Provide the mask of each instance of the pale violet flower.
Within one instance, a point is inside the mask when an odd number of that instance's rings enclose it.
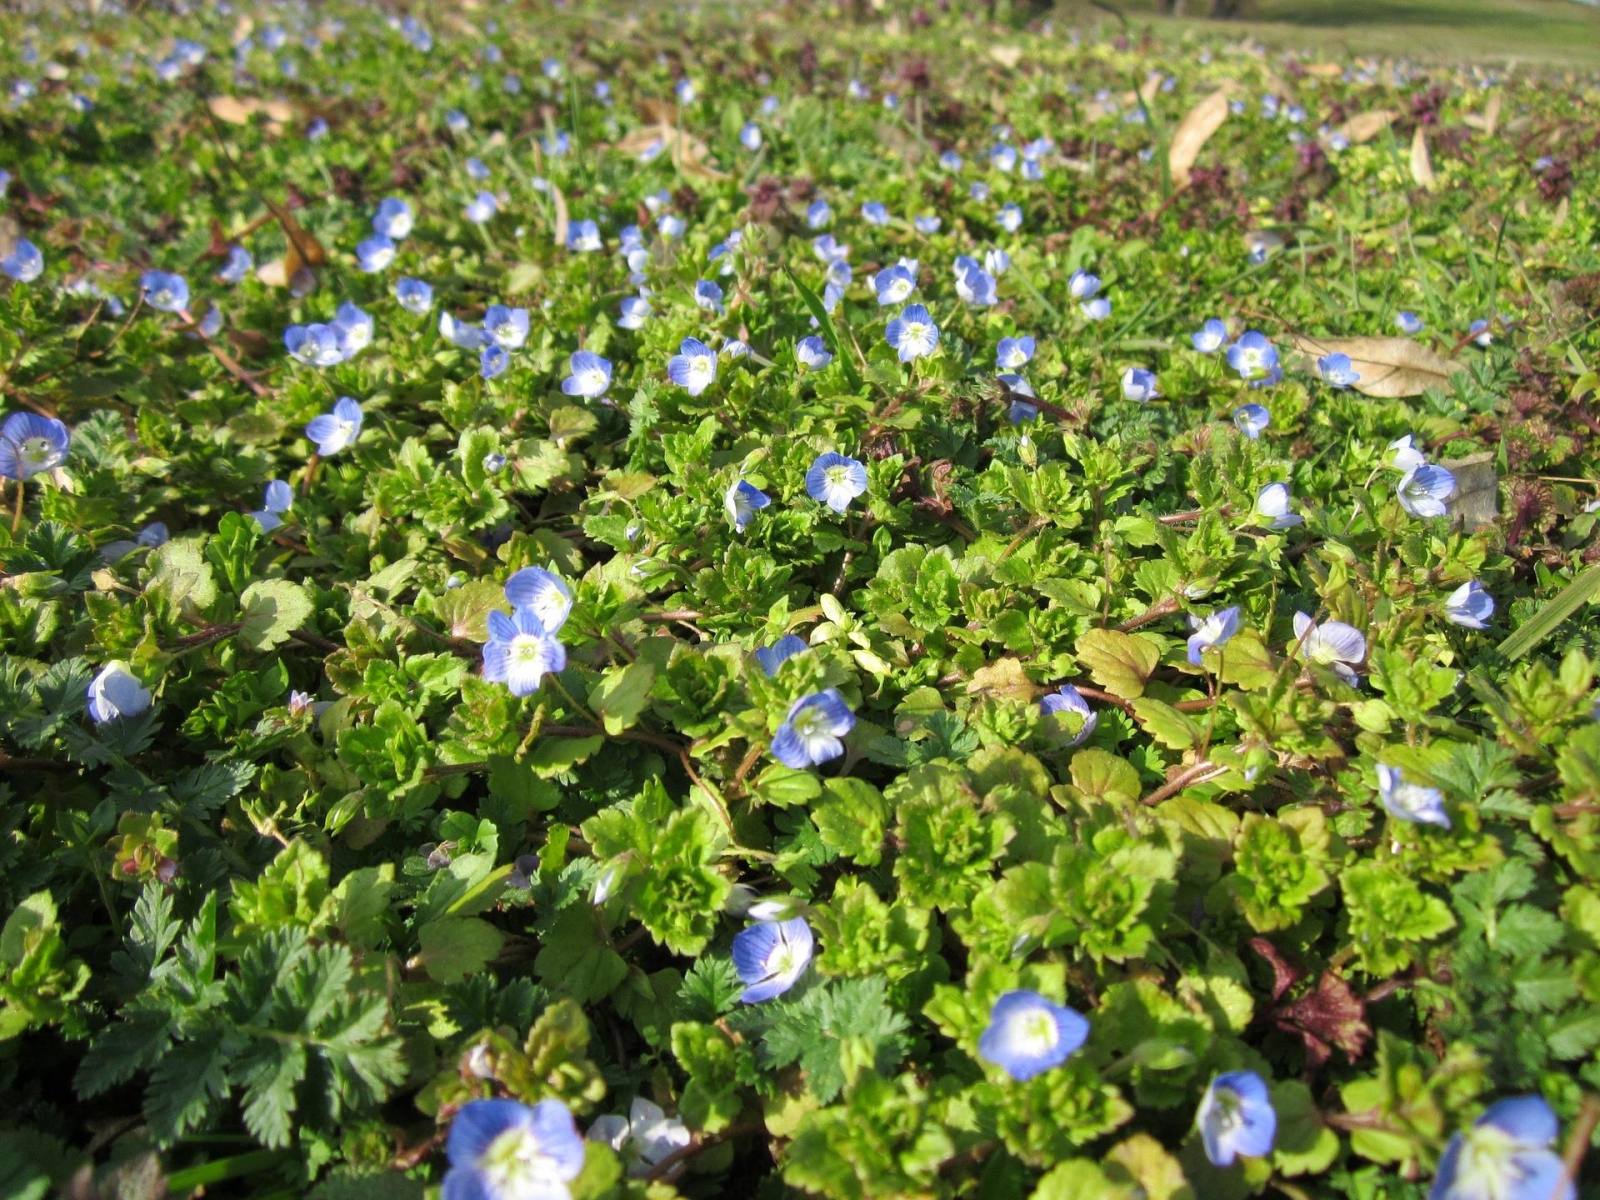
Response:
[[[1155,374],[1147,369],[1130,366],[1121,378],[1121,387],[1124,398],[1129,400],[1144,403],[1156,398],[1160,395]]]
[[[604,394],[609,388],[612,376],[612,364],[607,360],[589,351],[577,351],[569,357],[569,374],[562,382],[562,391],[568,395],[596,398]]]
[[[1341,389],[1349,387],[1360,380],[1360,374],[1354,370],[1351,360],[1348,355],[1341,353],[1334,353],[1316,359],[1318,371],[1323,380],[1331,386]]]
[[[1413,435],[1409,434],[1390,443],[1387,456],[1389,465],[1403,473],[1407,474],[1424,465],[1426,461],[1422,453],[1415,445]]]
[[[806,213],[806,219],[808,226],[812,229],[825,229],[832,219],[832,210],[826,200],[819,199],[812,202],[808,207]]]
[[[1272,1152],[1275,1139],[1277,1120],[1267,1083],[1253,1071],[1233,1071],[1217,1076],[1208,1087],[1197,1112],[1196,1122],[1207,1158],[1214,1166],[1227,1167],[1239,1156],[1262,1157]]]
[[[805,482],[808,494],[814,499],[825,504],[836,512],[844,513],[854,498],[866,492],[868,482],[867,469],[861,461],[830,451],[819,455],[807,472]]]
[[[446,1146],[449,1168],[443,1182],[442,1196],[451,1200],[569,1200],[569,1183],[581,1174],[585,1159],[584,1142],[566,1105],[558,1099],[544,1099],[532,1106],[510,1099],[480,1099],[467,1102],[454,1116]]]
[[[1446,829],[1451,828],[1451,821],[1445,810],[1441,792],[1437,789],[1406,781],[1400,769],[1379,763],[1376,768],[1380,799],[1385,809],[1396,818],[1407,822],[1429,824]]]
[[[1397,483],[1396,494],[1402,508],[1410,515],[1425,518],[1443,517],[1448,513],[1447,501],[1456,493],[1456,480],[1452,473],[1443,467],[1424,464],[1413,468]]]
[[[571,612],[573,602],[570,589],[562,579],[552,571],[537,567],[525,567],[514,573],[507,579],[504,590],[508,601],[515,609],[526,609],[537,617],[543,629],[553,636],[562,628]]]
[[[1101,285],[1101,279],[1083,269],[1078,269],[1071,276],[1069,282],[1069,292],[1073,299],[1082,301],[1094,298],[1098,292]]]
[[[281,515],[291,509],[293,502],[293,492],[285,481],[274,479],[266,485],[261,509],[247,514],[255,519],[264,532],[271,532],[282,524]]]
[[[1203,619],[1190,615],[1190,624],[1193,631],[1187,640],[1187,658],[1191,665],[1201,665],[1203,656],[1208,651],[1220,649],[1237,633],[1240,621],[1240,607],[1234,606],[1215,613]]]
[[[759,150],[762,144],[762,134],[759,126],[752,122],[747,122],[741,128],[738,135],[741,145],[749,152],[753,153]]]
[[[1007,203],[999,211],[995,220],[1005,231],[1015,233],[1020,227],[1023,220],[1023,212],[1016,203]]]
[[[1271,379],[1275,371],[1280,373],[1278,353],[1266,336],[1258,331],[1251,330],[1243,334],[1227,351],[1227,361],[1243,380],[1255,382]]]
[[[596,252],[602,249],[602,242],[597,223],[591,219],[583,219],[570,224],[567,231],[566,248],[572,251],[582,253]]]
[[[43,272],[45,265],[43,256],[38,247],[26,238],[19,238],[11,252],[0,260],[0,271],[17,282],[30,283],[38,279]]]
[[[870,224],[878,226],[886,226],[890,220],[889,211],[881,201],[869,201],[863,204],[861,211],[862,218]]]
[[[1269,483],[1256,494],[1255,516],[1267,518],[1267,529],[1288,529],[1303,522],[1305,518],[1290,508],[1289,485],[1285,483]]]
[[[1295,612],[1293,624],[1298,656],[1312,664],[1328,667],[1353,688],[1358,684],[1358,677],[1354,669],[1366,657],[1366,642],[1363,634],[1348,623],[1329,621],[1318,625],[1304,612]]]
[[[414,225],[414,217],[409,205],[404,199],[397,197],[387,197],[381,201],[371,223],[375,232],[396,241],[402,240],[410,234]]]
[[[70,432],[65,424],[58,419],[30,412],[19,412],[8,416],[0,430],[0,479],[8,478],[22,482],[58,466],[66,459],[70,444]]]
[[[984,269],[997,278],[1005,273],[1011,265],[1010,255],[1003,249],[997,247],[988,249],[985,253],[983,263]]]
[[[899,316],[889,321],[885,333],[887,343],[898,352],[899,361],[905,363],[932,354],[938,345],[939,331],[925,306],[919,304],[906,307]]]
[[[817,336],[809,336],[800,340],[796,346],[796,356],[801,365],[813,370],[819,370],[832,362],[833,355],[827,348],[822,338]]]
[[[620,303],[617,327],[628,330],[638,330],[647,322],[651,314],[651,308],[648,300],[640,296],[624,298]]]
[[[1111,303],[1107,298],[1097,297],[1081,304],[1080,309],[1085,319],[1093,321],[1100,321],[1108,319],[1111,314]]]
[[[409,277],[405,277],[396,282],[394,289],[395,298],[402,307],[415,314],[425,313],[432,306],[433,292],[431,285],[421,280]]]
[[[914,218],[913,225],[918,232],[927,235],[937,233],[943,221],[937,216],[932,214],[922,214]]]
[[[466,350],[480,350],[484,344],[485,336],[481,325],[469,324],[456,318],[448,312],[442,312],[439,321],[439,333],[456,347]]]
[[[810,963],[814,948],[814,937],[806,921],[799,916],[780,922],[762,922],[748,927],[735,936],[731,947],[732,961],[740,980],[746,985],[738,998],[744,1003],[760,1003],[774,998],[793,988]]]
[[[1442,1155],[1428,1200],[1576,1200],[1577,1191],[1554,1144],[1560,1132],[1559,1121],[1547,1102],[1536,1094],[1503,1099],[1490,1106],[1468,1131],[1454,1135]]]
[[[1480,630],[1486,627],[1495,610],[1495,601],[1477,580],[1473,580],[1462,584],[1452,592],[1445,602],[1445,613],[1448,620],[1458,626]]]
[[[504,348],[491,342],[485,342],[480,351],[480,375],[486,381],[496,378],[505,372],[510,366],[510,356]]]
[[[1222,349],[1228,342],[1228,332],[1226,324],[1221,319],[1211,318],[1206,321],[1201,329],[1191,334],[1191,342],[1196,350],[1204,354],[1213,354]]]
[[[357,245],[356,252],[358,267],[363,273],[379,273],[391,265],[396,255],[397,249],[395,242],[389,236],[376,232],[372,237],[364,240]]]
[[[513,696],[522,697],[537,691],[545,674],[559,672],[564,669],[566,661],[565,649],[532,609],[518,607],[509,616],[499,609],[490,611],[487,618],[488,639],[483,648],[483,677],[486,681],[505,683]]]
[[[481,191],[465,207],[464,214],[467,220],[473,223],[482,224],[486,223],[494,217],[498,210],[498,202],[493,193],[486,191]]]
[[[1058,716],[1076,716],[1082,720],[1077,732],[1067,744],[1067,748],[1078,746],[1091,736],[1098,724],[1098,714],[1092,711],[1084,697],[1070,684],[1064,684],[1055,692],[1046,694],[1040,701],[1040,708],[1046,714]]]
[[[686,389],[691,396],[699,396],[717,377],[717,356],[702,342],[692,337],[683,339],[679,353],[669,360],[667,368],[668,375],[672,382]]]
[[[1395,324],[1402,332],[1408,335],[1414,335],[1422,331],[1425,327],[1425,323],[1415,314],[1409,311],[1402,311],[1395,317]]]
[[[315,323],[304,326],[290,326],[285,330],[284,339],[285,345],[291,357],[303,364],[320,367],[327,367],[344,361],[347,356],[344,340],[336,327],[328,324]]]
[[[352,358],[371,344],[375,331],[375,324],[372,317],[350,301],[343,301],[338,308],[331,326],[338,334],[344,359]]]
[[[135,716],[149,709],[152,702],[152,692],[143,686],[123,662],[113,661],[106,664],[87,686],[88,707],[91,718],[99,725],[124,717]]]
[[[359,435],[363,421],[363,413],[360,404],[348,397],[339,397],[334,405],[332,411],[314,418],[305,428],[305,437],[317,444],[317,453],[324,457],[338,453],[353,443]]]
[[[737,533],[743,533],[757,511],[768,506],[771,502],[770,497],[746,480],[738,479],[731,484],[725,493],[724,500],[725,510]]]
[[[1235,409],[1233,415],[1234,423],[1241,433],[1251,440],[1258,439],[1270,424],[1270,411],[1260,404],[1248,404]]]
[[[996,367],[1004,371],[1018,371],[1033,358],[1036,346],[1035,339],[1031,336],[1023,336],[1002,338],[998,345],[996,355]]]
[[[840,757],[844,752],[843,739],[855,725],[855,717],[836,688],[829,688],[796,700],[772,740],[771,749],[774,758],[791,769],[806,769]]]
[[[628,1116],[606,1115],[596,1119],[586,1134],[588,1140],[610,1145],[623,1159],[629,1177],[644,1178],[661,1161],[690,1143],[691,1133],[680,1118],[668,1118],[661,1108],[642,1096],[635,1096]]]
[[[991,1010],[989,1022],[978,1043],[978,1057],[1003,1069],[1013,1080],[1024,1082],[1062,1063],[1086,1043],[1090,1027],[1087,1018],[1071,1008],[1054,1004],[1041,994],[1030,990],[1013,990],[999,996]]]
[[[877,294],[878,303],[880,307],[904,303],[916,288],[916,275],[904,266],[897,264],[883,269],[873,276],[872,282]]]
[[[529,314],[525,308],[513,308],[500,304],[488,306],[483,322],[484,334],[505,351],[520,349],[525,343],[529,333]]]
[[[776,675],[779,667],[790,658],[808,648],[804,640],[793,634],[786,634],[770,647],[759,648],[754,651],[754,656],[765,673],[769,678]]]
[[[722,316],[725,312],[722,287],[710,280],[701,280],[696,283],[694,290],[694,296],[697,306],[705,310],[712,311]]]

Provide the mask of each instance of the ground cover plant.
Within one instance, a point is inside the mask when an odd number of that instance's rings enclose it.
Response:
[[[991,27],[986,7],[634,10],[495,5],[406,16],[373,5],[105,6],[2,17],[0,424],[0,1196],[522,1199],[617,1196],[1555,1198],[1578,1195],[1600,1111],[1600,734],[1596,711],[1600,386],[1600,88],[1591,77],[1265,53],[1230,40],[1080,36],[1064,22]]]

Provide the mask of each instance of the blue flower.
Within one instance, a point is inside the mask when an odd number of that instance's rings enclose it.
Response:
[[[686,223],[683,218],[671,213],[664,213],[657,220],[657,230],[667,241],[676,240],[682,237],[686,228]]]
[[[1191,335],[1191,342],[1196,350],[1204,354],[1213,354],[1227,344],[1228,334],[1226,325],[1221,319],[1211,318],[1206,321],[1200,330]]]
[[[568,1184],[582,1172],[586,1146],[566,1105],[557,1099],[544,1099],[532,1107],[511,1099],[471,1100],[454,1115],[446,1147],[450,1166],[443,1183],[442,1200],[570,1200]]]
[[[1415,314],[1409,311],[1403,311],[1396,315],[1395,324],[1404,334],[1413,335],[1422,331],[1425,327],[1425,323]]]
[[[1266,336],[1258,331],[1251,330],[1244,333],[1227,351],[1227,362],[1244,381],[1255,381],[1268,378],[1279,365],[1278,353]]]
[[[496,214],[498,210],[498,202],[493,193],[486,191],[481,191],[465,206],[464,214],[469,222],[483,224],[491,220]]]
[[[1101,285],[1101,279],[1082,269],[1077,269],[1069,279],[1069,292],[1073,299],[1082,301],[1092,299],[1098,292]]]
[[[564,156],[570,152],[571,144],[570,134],[563,130],[558,130],[551,134],[547,134],[542,140],[542,147],[547,156],[555,158]]]
[[[29,412],[20,412],[8,417],[0,428],[0,478],[24,481],[39,473],[53,469],[66,459],[70,443],[70,432],[60,420]]]
[[[754,651],[754,655],[767,677],[775,676],[781,664],[796,654],[807,649],[807,643],[797,635],[786,634],[770,647],[760,648]]]
[[[747,122],[741,128],[738,135],[740,143],[747,151],[754,153],[760,149],[762,142],[762,134],[759,126],[752,122]]]
[[[946,150],[940,156],[938,162],[942,169],[953,172],[961,170],[963,165],[962,155],[953,150]]]
[[[824,229],[832,220],[832,211],[825,199],[819,199],[812,202],[806,210],[806,219],[808,226],[812,229]]]
[[[1445,601],[1446,618],[1458,626],[1474,629],[1484,629],[1495,610],[1495,601],[1479,582],[1472,580],[1455,589]]]
[[[1359,381],[1361,377],[1353,368],[1351,360],[1348,355],[1341,353],[1334,353],[1317,359],[1317,366],[1319,373],[1324,381],[1335,388],[1346,388]]]
[[[1008,173],[1015,169],[1019,157],[1016,148],[1004,144],[1000,144],[993,147],[989,152],[990,163],[992,167],[1004,173]]]
[[[843,513],[854,498],[867,490],[868,479],[866,467],[858,460],[830,451],[819,455],[807,472],[805,479],[807,492],[814,499],[825,504],[836,512]]]
[[[507,579],[505,589],[507,600],[517,609],[526,609],[537,617],[543,629],[554,635],[563,627],[572,609],[572,593],[562,579],[551,571],[537,567],[526,567],[519,570]]]
[[[813,370],[818,370],[828,365],[833,360],[833,354],[828,350],[822,338],[818,336],[809,336],[800,340],[796,346],[796,358],[802,365]]]
[[[348,397],[339,397],[331,412],[314,418],[305,428],[305,436],[317,444],[317,453],[325,457],[338,453],[353,443],[359,435],[363,420],[363,413],[360,404]]]
[[[519,697],[531,694],[537,690],[544,674],[563,670],[566,662],[565,648],[532,607],[516,607],[510,616],[499,610],[490,611],[487,620],[489,638],[483,649],[483,678],[488,681],[506,683],[512,694]]]
[[[379,233],[357,244],[356,251],[359,269],[365,273],[378,273],[387,268],[394,260],[396,253],[396,244],[389,236]]]
[[[985,253],[983,263],[984,269],[997,278],[1005,273],[1011,265],[1011,259],[1008,253],[1003,249],[997,247],[988,249]]]
[[[1446,829],[1451,828],[1451,822],[1445,810],[1440,790],[1405,781],[1401,769],[1378,763],[1376,769],[1380,799],[1385,809],[1393,816],[1406,822],[1431,824]]]
[[[1067,744],[1067,748],[1075,747],[1089,738],[1097,726],[1098,714],[1092,711],[1088,703],[1072,684],[1063,684],[1056,692],[1045,695],[1040,702],[1040,708],[1044,713],[1058,716],[1065,715],[1075,715],[1081,718],[1081,724],[1077,732]]]
[[[241,283],[253,266],[253,258],[243,246],[234,245],[229,248],[227,262],[217,273],[217,277],[220,281],[231,284]]]
[[[397,197],[387,197],[381,201],[372,221],[372,228],[379,234],[397,241],[406,238],[414,227],[414,218],[409,205],[404,199]]]
[[[1145,368],[1131,367],[1122,375],[1121,386],[1124,398],[1132,401],[1147,402],[1159,396],[1156,375]]]
[[[329,126],[325,118],[317,117],[308,123],[305,132],[305,137],[311,141],[318,141],[326,137],[329,131]]]
[[[439,333],[458,348],[466,350],[479,350],[483,345],[486,337],[480,324],[467,324],[447,312],[442,312],[439,321]]]
[[[477,157],[468,157],[464,164],[465,173],[472,179],[480,182],[488,179],[491,174],[490,168]]]
[[[281,515],[291,509],[293,502],[293,493],[288,484],[281,480],[272,480],[266,485],[261,509],[248,513],[260,525],[263,531],[269,533],[282,524]]]
[[[704,310],[713,311],[720,315],[725,313],[723,301],[723,289],[716,283],[709,280],[699,280],[696,284],[694,290],[694,296],[697,306]]]
[[[1111,305],[1109,300],[1103,297],[1098,297],[1080,305],[1080,309],[1085,318],[1092,321],[1101,321],[1107,319],[1111,314]]]
[[[1397,485],[1396,494],[1402,508],[1410,515],[1426,518],[1445,516],[1448,510],[1446,502],[1456,493],[1456,480],[1451,472],[1440,466],[1425,464],[1415,467],[1404,475]]]
[[[890,215],[885,205],[879,201],[869,201],[863,204],[861,211],[862,218],[870,224],[878,226],[886,226],[890,220]]]
[[[830,688],[795,700],[771,742],[772,755],[783,765],[796,769],[812,767],[839,757],[845,751],[841,740],[854,727],[856,719],[837,689]]]
[[[679,353],[670,359],[667,366],[667,373],[672,382],[686,389],[691,396],[699,396],[717,377],[717,357],[704,343],[694,338],[686,338],[681,342]]]
[[[1559,1133],[1559,1121],[1542,1096],[1528,1095],[1501,1100],[1492,1105],[1467,1132],[1454,1134],[1441,1158],[1428,1200],[1576,1200],[1576,1191],[1560,1155],[1551,1147]]]
[[[640,329],[650,317],[651,309],[648,300],[642,297],[636,296],[624,298],[619,305],[619,317],[616,324],[621,329],[634,330]]]
[[[764,922],[749,926],[734,937],[731,947],[732,961],[739,978],[746,985],[739,998],[742,1003],[758,1003],[775,998],[792,988],[808,966],[814,950],[814,937],[806,921],[799,916],[780,922]]]
[[[529,314],[525,308],[512,308],[498,303],[487,308],[483,322],[484,332],[495,344],[507,350],[517,350],[525,344],[529,331]]]
[[[152,270],[144,273],[140,281],[146,303],[156,310],[174,313],[187,309],[191,297],[185,278],[179,274]]]
[[[742,533],[759,509],[767,507],[772,501],[767,495],[746,480],[738,479],[725,491],[724,508],[737,533]]]
[[[343,301],[338,308],[331,326],[339,338],[340,348],[344,358],[352,358],[372,342],[375,326],[372,317],[350,301]]]
[[[1270,1154],[1274,1144],[1277,1120],[1266,1081],[1253,1071],[1234,1071],[1217,1076],[1208,1087],[1197,1112],[1197,1124],[1207,1158],[1217,1167],[1231,1166],[1237,1156],[1258,1157]]]
[[[972,181],[969,187],[969,197],[976,202],[983,202],[989,199],[991,192],[989,184],[983,180]]]
[[[1035,339],[1027,334],[1016,338],[1008,337],[1002,338],[998,345],[996,355],[996,367],[1002,370],[1015,371],[1026,365],[1033,357],[1036,346]]]
[[[152,705],[152,693],[141,684],[124,663],[114,660],[106,664],[87,686],[88,708],[91,718],[98,724],[142,713]]]
[[[1366,642],[1363,634],[1351,625],[1337,621],[1329,621],[1318,625],[1304,612],[1296,612],[1292,619],[1298,655],[1311,663],[1330,668],[1346,683],[1353,687],[1360,681],[1354,669],[1366,657]]]
[[[1288,485],[1280,481],[1263,486],[1258,492],[1254,513],[1268,520],[1270,529],[1284,529],[1302,524],[1304,517],[1291,511],[1291,497]]]
[[[343,337],[335,326],[321,323],[315,323],[304,326],[290,326],[285,330],[284,339],[285,345],[291,357],[307,365],[322,367],[334,365],[345,360],[346,354]]]
[[[1008,203],[999,210],[996,220],[999,225],[1008,232],[1016,232],[1021,226],[1023,219],[1023,212],[1016,203]]]
[[[693,103],[697,97],[695,85],[689,78],[686,77],[678,80],[675,86],[675,94],[679,103],[683,105],[688,105]]]
[[[1002,994],[993,1004],[988,1025],[978,1041],[978,1057],[1001,1068],[1014,1080],[1024,1082],[1062,1063],[1086,1043],[1090,1027],[1087,1019],[1071,1008],[1054,1004],[1039,993],[1029,990],[1014,990]]]
[[[969,259],[967,268],[958,272],[956,282],[957,293],[964,302],[976,306],[989,306],[997,303],[997,282],[994,276],[981,268]]]
[[[1413,435],[1409,434],[1390,443],[1386,457],[1386,463],[1404,474],[1424,465],[1427,461],[1421,451],[1416,448]]]
[[[877,294],[879,307],[903,303],[916,288],[916,274],[900,263],[880,270],[873,278],[872,282]]]
[[[1270,411],[1260,404],[1246,404],[1234,410],[1233,417],[1236,426],[1248,439],[1255,440],[1270,425]]]
[[[505,372],[510,366],[510,357],[506,350],[491,342],[483,345],[480,351],[480,375],[485,380],[492,380]]]
[[[1016,424],[1035,419],[1038,415],[1038,407],[1021,397],[1037,399],[1035,391],[1024,377],[1013,373],[1004,373],[997,376],[998,381],[1006,386],[1012,394],[1008,415],[1011,422]]]
[[[1239,627],[1240,609],[1234,606],[1215,613],[1203,619],[1190,615],[1192,633],[1187,640],[1187,657],[1191,665],[1201,665],[1203,653],[1224,646],[1237,632]]]
[[[576,252],[595,252],[602,249],[602,241],[597,223],[590,218],[574,222],[569,225],[566,242],[567,249]]]
[[[899,361],[905,363],[932,354],[938,345],[939,331],[926,307],[920,304],[907,306],[899,316],[888,322],[885,334],[887,343],[898,352]]]
[[[1471,322],[1469,329],[1469,334],[1474,342],[1481,347],[1487,347],[1492,343],[1493,337],[1490,327],[1490,322],[1486,319],[1478,319]]]
[[[590,351],[577,351],[569,357],[569,375],[561,382],[564,394],[596,399],[608,390],[612,376],[612,363]]]
[[[938,216],[931,214],[923,214],[914,218],[913,225],[917,232],[927,235],[937,233],[943,222]]]
[[[394,293],[397,301],[402,307],[415,314],[422,314],[432,306],[433,290],[431,285],[421,280],[405,276],[394,285]]]

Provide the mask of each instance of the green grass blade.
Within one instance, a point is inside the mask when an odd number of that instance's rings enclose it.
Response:
[[[1600,595],[1600,563],[1582,572],[1501,644],[1500,651],[1510,660],[1515,661],[1530,651],[1580,608]]]

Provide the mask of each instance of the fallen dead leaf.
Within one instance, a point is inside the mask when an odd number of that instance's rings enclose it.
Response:
[[[1219,89],[1199,101],[1184,117],[1173,134],[1169,149],[1169,169],[1173,185],[1180,190],[1190,183],[1191,170],[1203,146],[1225,121],[1229,111],[1227,90]]]
[[[1463,119],[1468,126],[1478,129],[1491,136],[1495,133],[1497,127],[1503,100],[1502,93],[1496,91],[1491,96],[1482,114],[1468,114]]]
[[[1303,65],[1302,70],[1309,75],[1321,78],[1341,78],[1344,73],[1344,67],[1334,63],[1315,63]]]
[[[1369,141],[1394,121],[1399,114],[1393,110],[1378,110],[1353,116],[1334,130],[1345,137],[1350,144],[1359,144]]]
[[[989,54],[992,59],[1007,69],[1014,69],[1020,61],[1023,53],[1021,47],[996,45],[990,48]]]
[[[637,129],[616,143],[614,148],[624,153],[638,155],[659,141],[663,149],[684,173],[706,179],[719,180],[729,178],[726,174],[708,165],[709,147],[703,142],[668,124],[654,124]]]
[[[1402,337],[1323,338],[1291,333],[1291,339],[1299,350],[1316,358],[1339,352],[1348,356],[1359,378],[1352,386],[1362,394],[1382,398],[1403,398],[1422,394],[1429,386],[1446,386],[1450,375],[1465,368],[1459,363],[1444,357],[1413,339]]]
[[[1415,130],[1410,153],[1410,170],[1413,180],[1420,186],[1431,191],[1437,183],[1423,127],[1419,125]]]

